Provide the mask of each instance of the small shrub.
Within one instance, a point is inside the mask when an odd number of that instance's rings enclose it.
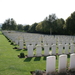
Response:
[[[24,58],[25,57],[24,53],[20,53],[20,58]]]
[[[70,54],[67,54],[68,58],[70,58]]]
[[[11,42],[11,46],[12,45],[15,43]]]
[[[35,73],[35,75],[43,75],[43,71],[39,70],[36,70]]]
[[[11,40],[8,41],[11,42]]]

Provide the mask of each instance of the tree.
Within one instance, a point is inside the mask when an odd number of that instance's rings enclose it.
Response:
[[[53,33],[55,28],[55,23],[57,22],[55,22],[57,19],[56,15],[54,14],[50,15],[49,15],[48,19],[50,26],[49,25],[50,30],[49,28],[50,32],[51,35]]]
[[[6,30],[7,28],[6,23],[2,24],[2,30]]]
[[[37,32],[43,32],[42,29],[42,22],[38,23],[38,24],[35,29]]]
[[[2,29],[5,30],[10,30],[10,19],[6,20],[5,21],[2,25]]]
[[[56,22],[57,22],[56,29],[56,33],[59,34],[64,34],[64,27],[65,23],[64,19],[60,18],[61,19],[57,19]]]
[[[36,31],[43,33],[49,33],[50,29],[49,26],[49,22],[45,20],[39,23],[38,24],[36,27]]]
[[[39,23],[35,23],[31,25],[29,29],[29,32],[34,32],[35,34],[36,30],[36,27],[38,24]]]
[[[19,31],[23,31],[23,25],[22,24],[18,24],[17,27],[18,32]]]
[[[11,30],[17,30],[17,25],[14,19],[12,18],[11,17],[10,27],[11,25]]]
[[[24,31],[28,31],[30,26],[29,25],[25,25],[24,27]]]
[[[5,21],[2,25],[2,29],[5,30],[16,30],[16,27],[17,25],[14,19],[12,17],[10,20],[10,18],[6,20]]]
[[[56,20],[57,18],[55,14],[51,14],[53,15],[49,15],[48,20],[50,22],[52,22]]]
[[[70,34],[72,35],[75,34],[75,12],[74,12],[70,15],[72,16],[69,16],[66,20],[66,29],[69,35]]]
[[[36,31],[44,33],[48,33],[49,34],[50,33],[51,35],[55,27],[55,24],[54,24],[57,18],[55,14],[51,14],[53,15],[49,15],[49,17],[47,17],[43,20],[45,21],[40,22],[36,27]]]

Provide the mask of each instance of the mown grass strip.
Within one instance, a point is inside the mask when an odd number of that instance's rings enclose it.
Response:
[[[38,70],[36,69],[43,70],[46,68],[46,61],[45,57],[39,57],[41,58],[36,57],[30,58],[18,58],[18,56],[21,52],[25,52],[23,53],[27,54],[27,51],[25,50],[12,49],[16,46],[12,45],[10,45],[10,42],[6,39],[4,35],[2,35],[1,31],[0,33],[0,75],[31,75],[30,72],[31,71]]]

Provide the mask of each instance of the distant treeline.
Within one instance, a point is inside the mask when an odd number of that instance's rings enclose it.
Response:
[[[62,18],[58,19],[60,18],[57,18],[55,14],[52,14],[47,17],[42,21],[38,23],[35,23],[31,25],[24,25],[24,26],[21,24],[17,24],[15,20],[12,18],[10,20],[10,18],[6,20],[5,21],[2,25],[2,30],[13,30],[26,32],[35,33],[51,34],[56,35],[75,35],[75,12],[74,12],[65,20]]]

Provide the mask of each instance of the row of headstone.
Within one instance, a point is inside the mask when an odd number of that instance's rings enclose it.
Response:
[[[13,31],[10,33],[5,31],[4,34],[10,39],[18,45],[19,45],[19,49],[23,49],[24,47],[24,42],[26,44],[26,48],[29,50],[30,48],[28,47],[31,47],[27,45],[33,45],[32,50],[32,53],[31,50],[30,51],[32,54],[33,52],[33,48],[36,48],[36,54],[37,56],[41,56],[41,54],[43,54],[38,52],[42,52],[41,46],[42,47],[44,48],[44,55],[48,55],[51,54],[56,55],[56,52],[57,50],[56,50],[58,46],[58,48],[58,54],[63,54],[63,53],[67,54],[75,52],[74,51],[74,45],[72,41],[70,45],[69,46],[69,42],[67,42],[71,39],[72,40],[75,38],[70,36],[68,39],[68,36],[54,36],[56,37],[52,36],[44,36],[42,35],[43,36],[39,35],[34,34],[36,35],[32,34],[23,33],[17,32],[13,32]],[[52,48],[52,50],[50,53],[49,48]],[[56,46],[57,42],[59,43],[57,47],[57,44]],[[37,48],[36,44],[39,45]],[[65,48],[63,51],[63,47],[65,47]],[[28,57],[29,55],[29,51],[28,52]],[[30,57],[32,55],[31,53]],[[68,41],[66,41],[67,39]],[[62,44],[61,42],[62,40]],[[34,37],[35,36],[37,37]]]
[[[31,43],[34,41],[35,43],[39,41],[40,44],[43,43],[43,45],[48,44],[49,46],[53,44],[63,44],[64,47],[66,43],[67,44],[71,44],[75,43],[75,37],[73,36],[55,36],[57,35],[53,36],[50,36],[37,34],[24,33],[20,32],[13,32],[9,33],[7,32],[3,32],[4,34],[14,42],[17,40],[20,41],[18,40],[23,40],[23,42],[27,42],[27,40],[30,44]]]
[[[70,55],[70,59],[69,66],[68,64],[67,61],[67,55],[61,55],[59,56],[58,65],[58,72],[61,73],[66,72],[67,66],[67,64],[68,66],[68,68],[71,70],[75,70],[75,53],[71,54]],[[51,73],[56,72],[56,56],[48,56],[46,59],[46,73]]]
[[[44,54],[43,54],[44,56],[48,56],[48,55],[57,55],[58,54],[58,55],[61,55],[61,54],[69,54],[69,53],[74,53],[75,52],[75,47],[74,47],[74,44],[71,44],[71,46],[69,50],[69,45],[67,44],[65,45],[65,49],[63,50],[63,47],[62,44],[59,44],[59,47],[58,47],[58,52],[57,52],[56,45],[54,43],[51,48],[52,48],[52,50],[49,50],[49,46],[48,45],[44,45]],[[28,57],[33,57],[34,56],[34,48],[33,45],[28,45],[27,51],[28,50]],[[35,54],[36,56],[42,56],[42,48],[41,45],[36,45],[36,54]],[[63,52],[64,51],[64,52]]]

